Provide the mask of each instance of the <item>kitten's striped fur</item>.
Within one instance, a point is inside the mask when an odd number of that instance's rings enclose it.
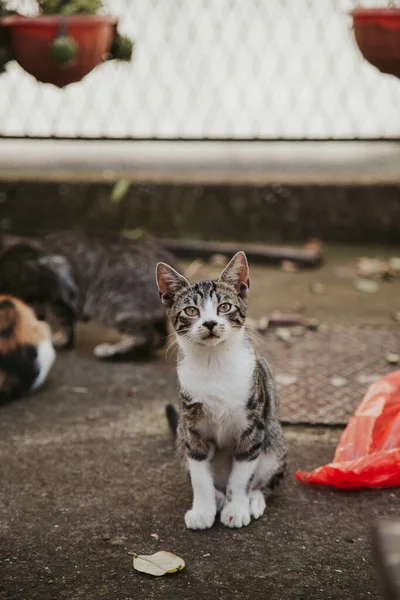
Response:
[[[54,361],[55,353],[50,338],[50,329],[46,323],[38,321],[32,309],[17,298],[7,295],[0,295],[0,403],[17,398],[40,386],[46,378]]]
[[[179,420],[171,406],[167,407],[167,415],[172,429],[176,429],[178,450],[190,474],[194,495],[192,508],[185,516],[186,525],[194,530],[212,527],[218,508],[222,509],[221,520],[226,526],[237,527],[247,525],[252,517],[259,518],[265,510],[265,495],[282,477],[285,466],[286,450],[278,415],[278,404],[270,370],[266,362],[256,353],[244,328],[249,283],[247,259],[241,251],[231,261],[217,281],[203,281],[192,284],[167,265],[160,263],[157,268],[157,279],[160,295],[176,333],[179,346],[178,375],[180,382],[180,401]]]

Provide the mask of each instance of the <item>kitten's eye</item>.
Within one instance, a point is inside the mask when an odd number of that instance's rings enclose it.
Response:
[[[195,307],[188,307],[184,309],[185,314],[190,317],[195,317],[199,315],[199,310]]]
[[[218,308],[218,312],[221,313],[227,313],[231,310],[232,306],[232,305],[228,303],[223,303],[225,304],[221,304]]]

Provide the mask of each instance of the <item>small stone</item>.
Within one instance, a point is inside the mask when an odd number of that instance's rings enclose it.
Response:
[[[203,557],[209,557],[212,555],[209,553],[205,553],[207,554],[203,554]]]
[[[386,356],[386,361],[390,364],[398,364],[400,361],[400,356],[399,354],[390,352]]]
[[[160,539],[158,534],[156,533],[152,533],[151,536],[153,538],[157,540],[158,540]]]
[[[400,311],[396,311],[393,315],[393,319],[397,322],[400,322]]]
[[[331,378],[330,383],[335,387],[341,387],[345,386],[348,382],[348,380],[342,377],[338,376],[335,376]]]

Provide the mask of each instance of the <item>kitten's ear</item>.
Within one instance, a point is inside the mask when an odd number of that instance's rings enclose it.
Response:
[[[169,306],[173,303],[174,295],[183,287],[190,286],[190,284],[186,278],[178,273],[177,271],[165,263],[159,262],[156,267],[156,279],[161,301],[166,305]]]
[[[243,297],[246,295],[250,285],[249,278],[249,268],[245,252],[241,251],[236,253],[220,275],[219,280],[230,284],[235,288],[239,296]]]

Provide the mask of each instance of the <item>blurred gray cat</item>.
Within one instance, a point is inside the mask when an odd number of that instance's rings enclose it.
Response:
[[[106,326],[117,329],[122,335],[121,341],[116,344],[100,344],[93,350],[96,358],[111,358],[139,354],[150,354],[163,345],[167,334],[166,318],[154,285],[154,269],[159,260],[175,261],[172,255],[151,239],[132,240],[118,235],[88,235],[76,232],[63,232],[45,236],[40,239],[20,240],[5,248],[0,257],[0,293],[12,294],[33,307],[38,317],[49,322],[53,329],[53,343],[58,348],[70,348],[74,346],[74,334],[76,321],[94,320]]]
[[[249,281],[249,271],[245,253],[239,252],[233,258],[216,281],[190,282],[167,264],[158,264],[156,274],[160,296],[175,330],[179,347],[178,362],[178,376],[180,384],[180,404],[179,417],[171,404],[167,408],[167,415],[172,431],[177,434],[177,448],[190,475],[193,492],[193,506],[185,515],[186,526],[191,529],[207,529],[213,525],[217,512],[221,510],[221,521],[225,526],[238,528],[248,525],[252,517],[257,520],[265,511],[265,496],[281,478],[285,469],[286,449],[278,414],[278,402],[269,365],[255,352],[245,327]]]

